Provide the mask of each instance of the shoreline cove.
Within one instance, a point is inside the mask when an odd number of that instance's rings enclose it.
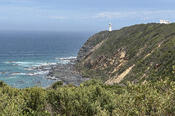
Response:
[[[35,78],[39,78],[38,79],[35,86],[46,88],[51,86],[54,83],[58,81],[62,81],[64,85],[71,84],[77,86],[78,86],[83,82],[89,80],[88,78],[84,78],[76,71],[75,70],[74,65],[77,59],[77,57],[69,56],[71,57],[54,58],[58,61],[56,62],[49,62],[37,63],[29,62],[15,61],[11,61],[3,62],[9,65],[17,66],[21,66],[25,72],[16,72],[0,71],[0,75],[10,75],[9,79],[14,79],[19,76],[27,76]],[[44,85],[41,85],[42,78],[44,78],[49,81],[51,81],[52,82],[48,84],[43,86]],[[18,80],[21,82],[19,83],[24,83],[23,80]],[[33,86],[28,86],[31,87]],[[26,88],[25,86],[24,88]]]
[[[51,67],[51,68],[48,74],[47,75],[47,79],[55,80],[58,81],[62,81],[64,85],[65,83],[65,85],[68,84],[72,84],[76,86],[78,86],[83,82],[89,80],[89,78],[85,78],[81,76],[79,72],[76,71],[74,65],[77,59],[75,56],[74,58],[66,59],[67,58],[62,58],[62,60],[69,60],[69,62],[64,64],[59,63]]]

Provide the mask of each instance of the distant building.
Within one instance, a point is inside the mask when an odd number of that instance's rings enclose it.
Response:
[[[167,20],[160,20],[160,24],[169,24],[171,23]]]
[[[112,24],[110,22],[109,27],[109,32],[113,31],[112,30]]]

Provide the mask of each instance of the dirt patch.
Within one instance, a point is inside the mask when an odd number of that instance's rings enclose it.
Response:
[[[115,83],[119,83],[123,80],[126,75],[128,75],[135,65],[133,65],[131,66],[122,73],[123,74],[118,75],[112,79],[110,79],[104,83],[111,85]]]
[[[121,59],[125,58],[126,54],[125,50],[124,52],[123,50],[120,54],[120,59]]]

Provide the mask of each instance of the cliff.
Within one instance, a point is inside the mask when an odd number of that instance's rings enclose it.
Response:
[[[174,81],[175,73],[175,24],[164,25],[162,24],[147,24],[143,25],[136,25],[124,28],[120,30],[109,32],[105,31],[96,34],[89,39],[80,50],[77,62],[74,68],[74,63],[64,65],[60,64],[53,66],[49,76],[54,76],[63,82],[59,81],[55,83],[50,87],[45,89],[39,87],[35,87],[22,89],[13,88],[0,81],[0,114],[3,116],[56,116],[54,115],[63,116],[174,116],[175,112],[174,108],[175,104],[175,79]],[[80,75],[73,69],[77,68],[82,75],[92,78],[100,78],[106,82],[106,84],[102,81],[93,79],[80,84],[80,86],[75,86],[68,83],[73,81],[77,83],[81,82]],[[113,84],[116,83],[122,83],[129,80],[136,83],[127,82],[124,87],[123,84]]]
[[[175,65],[175,24],[157,24],[142,24],[121,28],[123,29],[112,31],[113,32],[104,31],[96,34],[88,39],[87,41],[80,50],[77,57],[78,61],[76,65],[77,69],[83,76],[93,78],[99,78],[104,80],[107,84],[111,84],[124,82],[129,81],[138,82],[142,82],[146,80],[150,80],[155,81],[169,76],[174,77],[173,69],[173,65]]]

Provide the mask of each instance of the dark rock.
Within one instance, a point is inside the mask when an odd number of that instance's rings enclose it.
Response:
[[[72,61],[71,63],[65,64],[58,64],[54,66],[52,66],[47,76],[48,79],[63,81],[64,84],[68,84],[79,85],[81,85],[79,84],[85,81],[89,79],[87,78],[83,78],[75,69],[74,64]]]

